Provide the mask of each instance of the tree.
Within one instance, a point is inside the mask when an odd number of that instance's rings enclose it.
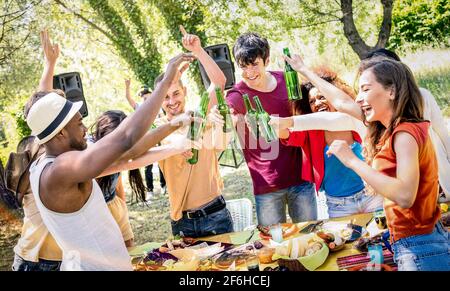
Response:
[[[383,8],[383,14],[382,23],[378,35],[378,39],[376,45],[371,47],[362,39],[355,25],[353,17],[353,13],[352,0],[341,0],[340,7],[341,5],[342,16],[339,20],[342,22],[344,29],[344,33],[350,45],[359,57],[361,59],[365,58],[368,53],[372,50],[381,48],[385,47],[389,39],[391,31],[392,22],[392,18],[393,0],[381,0]]]
[[[396,3],[393,15],[393,27],[392,36],[389,41],[389,47],[397,50],[402,48],[406,43],[410,44],[414,47],[425,45],[430,45],[436,47],[443,46],[450,47],[450,2],[445,0],[412,1],[410,0],[399,0]]]
[[[33,8],[35,6],[39,5],[41,1],[18,1],[4,0],[2,3],[2,11],[0,15],[0,21],[1,25],[0,30],[0,67],[5,66],[8,61],[13,57],[14,53],[22,48],[30,35],[30,21],[26,21],[26,16]],[[26,31],[24,35],[13,33],[18,31]]]
[[[112,43],[121,56],[128,64],[135,74],[139,81],[145,84],[152,85],[159,73],[161,68],[161,56],[157,49],[156,45],[152,36],[148,31],[142,20],[142,14],[139,8],[133,0],[122,1],[122,4],[127,13],[127,16],[134,27],[141,42],[135,42],[130,28],[124,21],[119,13],[109,4],[107,0],[88,0],[89,4],[106,28],[102,28],[100,24],[95,23],[83,15],[69,8],[65,3],[59,0],[54,1],[86,22],[93,28],[99,31],[107,37]]]
[[[159,32],[147,28],[147,25],[144,20],[142,9],[135,0],[130,0],[120,1],[126,14],[122,15],[119,11],[118,7],[113,7],[109,0],[87,0],[88,4],[92,8],[94,17],[89,18],[85,15],[70,8],[61,0],[54,1],[87,23],[94,29],[98,30],[109,39],[122,58],[126,61],[137,77],[141,82],[152,86],[155,79],[161,72],[162,58],[161,54],[156,44],[154,36]],[[171,34],[171,38],[175,43],[180,43],[181,35],[178,27],[182,23],[188,31],[199,36],[203,44],[206,43],[206,35],[198,28],[203,19],[201,9],[201,5],[195,0],[184,1],[178,0],[168,0],[166,1],[153,1],[149,3],[158,8],[162,15]],[[197,84],[201,85],[200,75],[197,68],[193,68],[193,75]],[[98,19],[100,23],[93,21],[93,19]]]

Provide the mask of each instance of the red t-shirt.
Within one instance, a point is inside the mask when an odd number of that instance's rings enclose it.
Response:
[[[392,237],[394,241],[407,237],[417,235],[428,234],[432,232],[436,223],[440,217],[440,210],[437,204],[438,192],[438,173],[437,162],[433,146],[428,134],[429,122],[414,123],[406,122],[402,123],[395,128],[393,133],[388,139],[379,152],[374,158],[373,163],[373,167],[379,171],[391,177],[396,177],[396,155],[393,142],[395,134],[399,132],[407,132],[415,138],[419,148],[419,157],[420,179],[416,198],[412,207],[408,209],[403,209],[391,201],[386,200],[384,205],[388,226]]]
[[[302,154],[300,148],[287,146],[282,143],[278,140],[274,141],[269,144],[261,137],[257,143],[249,132],[244,120],[240,118],[237,127],[238,135],[243,151],[253,182],[254,195],[269,193],[302,183],[301,176]],[[253,96],[258,96],[265,111],[272,115],[277,115],[281,117],[287,117],[291,115],[289,106],[287,92],[283,72],[269,72],[277,79],[277,87],[271,92],[259,92],[248,87],[244,82],[240,82],[227,92],[227,96],[226,100],[230,107],[234,109],[235,114],[245,115],[246,111],[242,96],[244,94],[248,94],[253,107],[257,108],[253,100]]]

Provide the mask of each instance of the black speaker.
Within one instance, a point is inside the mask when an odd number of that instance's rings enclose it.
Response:
[[[79,111],[82,116],[84,117],[88,116],[87,104],[85,100],[80,75],[78,72],[68,72],[70,73],[65,73],[53,76],[53,89],[60,89],[64,91],[67,99],[72,102],[83,101],[83,104]]]
[[[204,48],[205,50],[211,57],[216,63],[225,75],[226,79],[225,89],[230,89],[235,83],[235,70],[234,65],[231,59],[230,51],[227,44],[220,44],[216,45],[210,46]],[[209,79],[203,66],[199,62],[200,71],[203,83],[206,89],[208,89],[211,83]]]

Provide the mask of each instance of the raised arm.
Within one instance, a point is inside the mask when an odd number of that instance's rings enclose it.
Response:
[[[79,183],[87,181],[100,175],[103,171],[137,143],[146,132],[155,119],[162,104],[162,100],[167,94],[168,89],[173,80],[177,70],[182,62],[192,61],[193,57],[188,54],[180,54],[169,62],[168,68],[163,79],[149,98],[132,114],[121,123],[114,131],[83,151],[73,151],[67,152],[59,156],[52,165],[52,171],[55,181],[65,180],[64,182],[68,184]]]
[[[125,96],[129,104],[133,109],[134,110],[136,110],[136,106],[137,104],[135,100],[131,97],[130,83],[131,83],[130,79],[125,79]]]
[[[60,49],[58,44],[52,44],[48,31],[46,29],[40,32],[41,46],[43,50],[44,54],[44,68],[39,84],[38,91],[49,91],[53,89],[53,81],[54,69],[58,58],[60,53]]]
[[[192,52],[196,57],[204,68],[208,77],[211,82],[210,86],[208,90],[211,99],[209,104],[209,108],[218,103],[217,102],[214,90],[215,86],[219,86],[224,89],[226,82],[226,78],[222,71],[219,67],[215,62],[203,48],[201,45],[200,39],[197,35],[188,34],[180,24],[180,30],[183,35],[182,43],[184,48]]]
[[[311,82],[324,96],[333,106],[338,111],[346,113],[362,121],[362,112],[360,108],[354,100],[350,96],[340,89],[325,80],[321,78],[308,68],[304,63],[302,59],[299,55],[294,55],[290,58],[284,55],[283,57],[292,67],[294,69],[301,74]]]

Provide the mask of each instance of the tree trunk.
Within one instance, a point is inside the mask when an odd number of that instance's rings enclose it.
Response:
[[[352,0],[341,0],[341,10],[343,14],[341,21],[344,27],[344,34],[352,48],[361,60],[365,58],[370,51],[381,48],[385,47],[389,38],[392,24],[392,18],[393,0],[381,0],[383,7],[383,19],[378,38],[376,45],[372,47],[366,44],[358,32],[353,18]]]

